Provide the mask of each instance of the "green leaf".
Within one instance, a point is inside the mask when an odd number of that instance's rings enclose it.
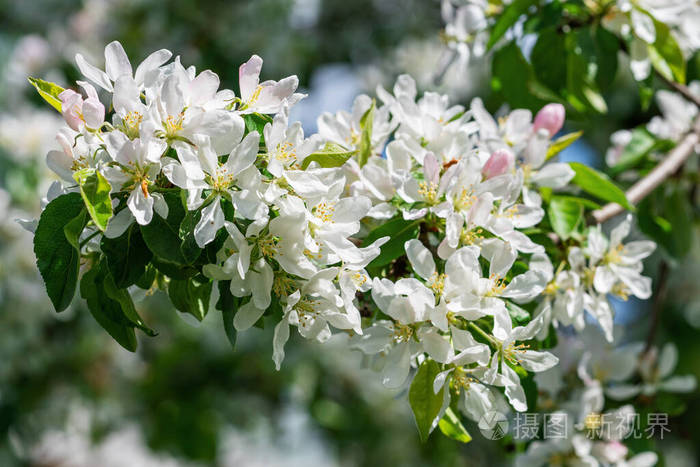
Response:
[[[590,70],[595,70],[595,65],[591,66],[590,57],[583,53],[585,49],[592,50],[591,39],[587,31],[572,31],[566,35],[567,63],[567,75],[566,92],[569,103],[581,113],[590,109],[600,113],[607,113],[607,105],[599,92],[595,79],[595,73]]]
[[[150,336],[155,336],[157,333],[145,325],[135,308],[132,298],[126,289],[122,288],[118,288],[115,284],[114,280],[108,270],[105,270],[103,274],[104,278],[103,283],[104,290],[107,297],[115,301],[120,305],[122,313],[130,322]]]
[[[86,168],[74,173],[73,177],[79,185],[82,198],[93,221],[100,230],[104,231],[113,213],[110,195],[111,187],[109,183],[101,173],[92,168]]]
[[[654,44],[648,44],[649,57],[654,68],[665,78],[670,81],[675,81],[684,85],[686,77],[686,63],[682,52],[670,29],[666,24],[659,21],[649,15],[653,19],[656,32],[656,39]]]
[[[489,39],[487,43],[487,50],[490,50],[507,31],[511,27],[516,23],[520,16],[527,12],[528,8],[535,3],[535,0],[514,0],[511,4],[505,7],[505,9],[496,22],[491,31]]]
[[[181,312],[190,314],[200,321],[204,319],[209,309],[209,305],[212,289],[212,281],[202,276],[182,280],[172,279],[168,287],[168,294],[174,306]]]
[[[517,326],[521,326],[527,324],[530,320],[530,314],[526,310],[519,306],[511,302],[507,301],[506,303],[506,307],[510,316],[512,320]]]
[[[525,59],[515,40],[495,52],[492,64],[492,88],[496,91],[500,92],[507,102],[513,107],[534,110],[539,109],[548,102],[539,98],[531,91],[536,80],[531,66]],[[540,84],[536,87],[541,90],[544,86]],[[543,94],[539,91],[538,95]]]
[[[619,204],[629,210],[634,210],[634,208],[627,199],[624,192],[611,181],[610,178],[594,169],[578,162],[571,162],[570,166],[576,173],[575,177],[572,179],[572,183],[578,186],[584,191],[603,200]]]
[[[312,162],[316,162],[323,168],[327,168],[340,167],[351,157],[357,152],[355,151],[350,151],[335,143],[327,142],[322,150],[311,154],[304,159],[301,166],[303,170],[306,170]]]
[[[54,83],[31,77],[28,77],[28,81],[34,86],[43,99],[59,112],[62,112],[62,105],[61,101],[58,97],[65,89]]]
[[[117,287],[121,288],[125,288],[136,283],[146,272],[146,268],[151,260],[153,255],[146,245],[143,239],[139,228],[137,224],[132,224],[120,237],[112,238],[103,237],[101,243],[101,249],[106,258],[107,267],[110,272]]]
[[[104,284],[105,272],[101,264],[96,264],[87,272],[83,276],[81,281],[80,290],[81,295],[86,301],[90,312],[101,327],[106,331],[123,347],[132,352],[136,350],[137,346],[137,342],[134,329],[134,325],[125,317],[120,304],[108,296],[104,289]]]
[[[549,221],[555,233],[563,239],[568,239],[575,230],[582,224],[583,220],[584,206],[571,198],[561,197],[554,195],[551,199],[547,209]]]
[[[362,130],[357,160],[360,167],[364,166],[372,154],[372,145],[371,141],[372,137],[374,115],[376,103],[374,99],[373,99],[370,107],[360,119],[360,126]]]
[[[582,136],[583,131],[579,131],[575,132],[569,133],[558,138],[551,143],[547,151],[546,158],[547,160],[553,157],[558,154],[572,144]]]
[[[436,395],[433,390],[433,383],[435,378],[440,371],[438,363],[432,360],[425,360],[418,369],[409,389],[409,400],[419,432],[422,443],[426,441],[433,427],[433,423],[438,415],[443,403],[444,387]]]
[[[638,163],[653,150],[657,140],[645,129],[640,127],[633,130],[630,141],[624,148],[617,163],[611,169],[611,173],[614,175],[635,166]]]
[[[467,443],[471,441],[471,437],[456,414],[448,407],[443,417],[440,421],[438,425],[442,433],[449,438],[463,443]]]
[[[257,113],[252,113],[248,114],[244,114],[243,117],[246,129],[246,133],[257,131],[261,138],[261,143],[264,133],[264,128],[267,123],[272,123],[273,121],[272,117],[268,115]]]
[[[75,293],[78,279],[80,252],[67,238],[64,228],[78,216],[82,216],[83,222],[79,230],[83,230],[85,218],[83,201],[78,193],[69,193],[60,196],[49,203],[41,214],[34,238],[34,250],[37,260],[37,265],[45,284],[48,295],[57,313],[64,310],[69,306]],[[75,236],[76,244],[79,233],[76,225],[72,224],[70,230]]]
[[[230,285],[231,281],[218,281],[219,298],[215,306],[217,309],[222,311],[222,315],[225,333],[233,349],[234,349],[237,341],[237,331],[233,325],[233,320],[239,304],[239,298],[233,296],[230,291]]]
[[[638,222],[641,230],[664,248],[667,253],[675,258],[682,258],[692,249],[693,237],[693,212],[688,193],[682,187],[677,187],[668,193],[661,187],[655,191],[641,202],[639,208]]]
[[[371,231],[363,242],[362,246],[364,247],[369,245],[378,239],[386,236],[390,237],[389,241],[381,246],[381,251],[378,257],[371,262],[367,267],[379,267],[384,266],[405,253],[404,245],[406,241],[417,237],[419,233],[420,220],[408,221],[399,216],[392,219]]]
[[[537,41],[532,50],[530,57],[534,72],[538,80],[552,90],[560,91],[566,85],[567,73],[567,68],[565,41],[565,36],[555,26],[542,31],[539,35]]]
[[[187,261],[181,249],[182,240],[179,235],[180,225],[185,216],[185,211],[180,200],[179,196],[171,193],[165,193],[164,197],[169,209],[167,219],[163,219],[159,214],[155,213],[150,223],[140,227],[143,238],[150,251],[161,260],[181,265],[187,264]]]
[[[194,211],[187,211],[187,212],[179,227],[179,235],[182,240],[180,248],[185,259],[190,264],[197,260],[203,251],[196,242],[194,235],[194,230],[201,218],[201,208]]]

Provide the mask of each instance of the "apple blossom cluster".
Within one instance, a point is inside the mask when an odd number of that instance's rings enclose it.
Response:
[[[261,58],[254,56],[239,68],[239,95],[221,87],[216,73],[186,68],[165,49],[151,54],[134,70],[119,42],[106,46],[104,71],[78,55],[76,63],[87,80],[78,82],[84,94],[38,80],[32,81],[44,98],[61,111],[68,126],[57,137],[62,149],[49,152],[46,163],[64,182],[54,185],[35,232],[35,251],[48,294],[59,312],[70,304],[77,286],[96,320],[126,349],[136,349],[135,329],[154,334],[137,312],[132,298],[155,289],[166,291],[174,307],[202,321],[214,296],[228,337],[235,344],[236,333],[271,320],[274,324],[273,359],[279,369],[292,326],[305,338],[325,342],[334,332],[349,334],[349,346],[366,354],[388,387],[427,384],[431,390],[421,401],[439,409],[418,425],[429,433],[444,416],[451,419],[453,405],[474,421],[493,408],[503,393],[516,412],[529,409],[523,379],[556,366],[558,358],[547,350],[556,325],[584,329],[584,309],[593,315],[611,340],[613,315],[606,295],[649,297],[651,280],[641,275],[643,259],[654,250],[653,242],[621,243],[631,227],[629,218],[606,238],[599,227],[582,229],[583,211],[563,228],[561,205],[590,202],[575,195],[605,181],[592,170],[552,159],[580,134],[558,135],[566,119],[563,105],[547,104],[535,115],[521,108],[495,120],[476,98],[468,108],[450,104],[448,97],[428,91],[419,97],[414,79],[402,74],[391,91],[377,88],[378,101],[362,94],[350,111],[319,116],[318,133],[306,138],[299,123],[289,123],[289,108],[305,96],[296,92],[297,77],[260,82]]]
[[[559,357],[561,364],[535,376],[539,391],[538,407],[550,417],[558,416],[566,423],[562,428],[562,436],[548,437],[542,436],[543,427],[537,423],[530,433],[538,429],[540,434],[516,460],[515,465],[539,465],[566,462],[589,465],[648,466],[655,465],[659,457],[652,451],[641,451],[638,445],[633,455],[625,444],[627,439],[647,440],[662,436],[659,431],[670,429],[661,423],[664,419],[655,420],[656,409],[660,416],[667,415],[659,408],[649,407],[648,413],[637,413],[634,408],[639,406],[637,398],[644,398],[648,401],[660,393],[672,400],[676,394],[692,392],[697,387],[693,375],[672,375],[677,362],[678,351],[673,344],[667,344],[660,350],[654,346],[646,350],[644,342],[623,342],[621,329],[616,326],[612,342],[602,340],[600,334],[587,330],[575,336],[566,337],[551,351]]]
[[[208,308],[212,280],[219,281],[221,298],[236,300],[237,312],[232,324],[238,332],[254,325],[273,302],[283,315],[274,335],[274,358],[279,368],[289,333],[288,325],[296,326],[303,336],[323,341],[330,336],[329,322],[334,328],[362,333],[359,312],[353,304],[356,292],[370,286],[363,268],[378,254],[383,238],[361,249],[347,238],[359,232],[360,224],[372,203],[364,196],[344,197],[345,178],[340,167],[323,167],[314,160],[337,155],[316,137],[306,138],[299,123],[288,124],[289,107],[305,96],[296,92],[298,78],[259,82],[262,60],[256,55],[239,68],[240,96],[229,90],[219,90],[219,77],[209,70],[197,73],[193,67],[185,68],[178,58],[166,65],[172,53],[162,49],[149,56],[134,70],[121,45],[115,41],[105,48],[105,71],[94,66],[80,55],[75,56],[79,69],[90,82],[78,81],[86,96],[69,89],[57,95],[67,126],[57,137],[62,149],[49,152],[46,163],[63,179],[66,192],[80,192],[90,213],[78,222],[79,247],[91,260],[93,271],[99,268],[96,285],[105,280],[107,292],[95,298],[96,305],[115,296],[110,289],[139,286],[148,289],[155,283],[166,290],[178,309],[202,319]],[[145,327],[129,302],[126,324],[113,316],[101,316],[112,336],[121,335],[129,324]],[[92,83],[106,92],[114,115],[106,122],[106,108]],[[38,250],[39,264],[51,294],[50,264],[44,267]],[[129,258],[132,249],[140,245],[146,258]],[[90,290],[80,290],[90,305]],[[37,230],[37,243],[42,229],[43,215]],[[131,338],[119,342],[129,347]],[[52,296],[57,307],[63,303]],[[91,239],[102,234],[101,242]]]

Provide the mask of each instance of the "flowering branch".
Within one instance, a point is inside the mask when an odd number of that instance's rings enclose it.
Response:
[[[642,200],[665,180],[677,171],[693,153],[695,145],[700,141],[700,118],[695,120],[692,130],[686,134],[679,144],[670,151],[665,159],[660,163],[647,175],[632,186],[626,193],[626,197],[631,203],[636,204]],[[592,217],[598,224],[602,223],[623,212],[624,208],[618,204],[614,203],[610,203],[597,210],[592,212]]]

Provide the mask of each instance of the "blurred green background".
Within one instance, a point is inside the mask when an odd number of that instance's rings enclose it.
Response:
[[[181,56],[184,64],[218,72],[224,86],[237,90],[237,67],[255,52],[264,58],[263,79],[276,79],[296,73],[309,97],[293,110],[310,133],[320,112],[349,108],[355,95],[381,84],[389,87],[400,72],[413,73],[422,89],[433,88],[431,80],[441,49],[437,33],[442,28],[439,2],[432,0],[269,0],[250,1],[140,0],[0,0],[0,465],[83,466],[219,465],[224,466],[497,465],[511,462],[498,444],[484,440],[472,425],[473,443],[461,446],[437,434],[421,445],[405,395],[382,388],[376,373],[363,368],[360,356],[345,351],[341,341],[320,346],[293,336],[282,371],[276,372],[270,357],[272,325],[243,333],[233,353],[222,330],[220,314],[213,311],[199,327],[184,321],[158,293],[142,302],[143,316],[160,334],[154,338],[141,338],[135,355],[123,350],[101,330],[78,299],[66,313],[54,314],[35,268],[31,236],[14,219],[36,217],[51,178],[43,161],[62,123],[59,115],[44,106],[25,80],[29,74],[68,86],[79,77],[72,58],[79,51],[101,64],[104,44],[119,39],[134,63],[162,46]],[[700,276],[700,255],[696,232],[692,256],[673,267],[658,337],[660,343],[672,335],[682,352],[678,372],[700,374],[700,341],[696,338],[700,322],[700,302],[696,278]],[[600,165],[612,131],[646,122],[656,109],[641,113],[634,83],[622,72],[609,99],[610,114],[593,118],[575,116],[569,126],[586,130],[585,142],[568,151],[567,156]],[[493,112],[503,103],[489,91],[489,66],[487,60],[475,62],[468,73],[451,71],[439,88],[463,104],[477,94]],[[673,437],[661,447],[693,465],[700,439],[693,425],[700,412],[700,400],[696,394],[682,417],[672,421]],[[646,331],[648,305],[634,301],[619,315],[635,336]]]

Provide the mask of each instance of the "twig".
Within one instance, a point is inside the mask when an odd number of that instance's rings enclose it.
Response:
[[[697,106],[700,107],[700,98],[690,92],[689,88],[685,85],[668,79],[656,70],[656,76],[660,78],[666,85],[672,88],[677,92],[684,96],[683,97],[692,102]]]
[[[635,204],[642,200],[665,180],[679,170],[688,158],[693,154],[695,145],[700,141],[700,117],[697,117],[693,125],[692,130],[685,135],[678,145],[673,148],[668,154],[665,159],[658,164],[654,169],[636,183],[626,192],[626,196],[630,203]],[[592,212],[592,216],[595,221],[600,224],[623,212],[624,208],[620,205],[615,203],[609,203],[599,209]]]

